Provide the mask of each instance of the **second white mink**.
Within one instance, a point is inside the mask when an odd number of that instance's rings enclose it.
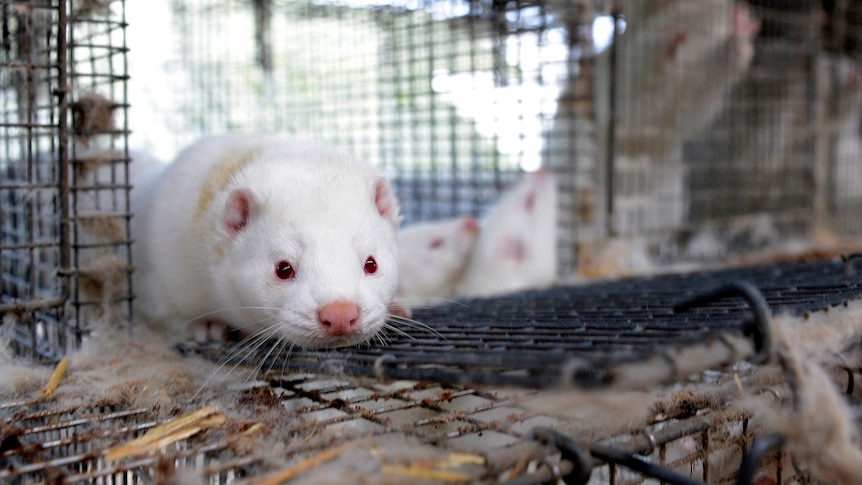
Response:
[[[398,237],[400,278],[396,301],[408,307],[416,307],[447,302],[455,296],[455,288],[466,268],[467,262],[474,248],[479,230],[478,224],[474,218],[467,216],[444,220],[420,223],[407,226],[399,230]]]
[[[386,180],[371,166],[324,146],[267,136],[228,136],[207,137],[183,151],[159,176],[142,181],[132,193],[136,312],[170,335],[182,338],[194,334],[198,340],[222,340],[230,329],[260,339],[271,338],[288,344],[311,348],[351,345],[369,340],[383,328],[397,286],[398,266],[395,232],[400,222],[399,207]]]
[[[475,248],[462,278],[455,289],[458,297],[481,297],[494,296],[523,290],[543,288],[555,283],[557,272],[557,186],[555,177],[547,170],[525,174],[522,181],[504,193],[483,222]]]

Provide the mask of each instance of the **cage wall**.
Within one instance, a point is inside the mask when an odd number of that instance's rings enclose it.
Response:
[[[178,36],[167,76],[184,86],[180,95],[166,89],[157,96],[168,101],[161,117],[175,135],[142,143],[158,150],[170,144],[166,157],[200,134],[227,131],[278,132],[325,139],[383,167],[393,179],[407,223],[470,214],[483,216],[502,190],[516,181],[524,170],[534,171],[543,164],[543,139],[566,68],[565,31],[552,23],[550,11],[541,3],[527,8],[463,2],[374,3],[283,1],[245,2],[223,1],[215,2],[172,2],[172,23]],[[231,38],[217,34],[231,29]]]
[[[406,213],[406,223],[465,214],[481,216],[522,173],[546,165],[558,174],[560,188],[560,272],[567,275],[585,264],[612,239],[626,240],[625,251],[659,263],[686,260],[716,260],[731,254],[776,246],[789,239],[857,235],[862,171],[858,165],[860,96],[855,1],[842,6],[813,0],[796,2],[712,0],[701,2],[630,1],[614,12],[611,2],[448,0],[419,2],[249,1],[171,2],[171,26],[176,35],[172,55],[161,63],[174,88],[149,95],[162,110],[146,128],[172,135],[141,141],[168,156],[200,134],[227,131],[292,133],[326,139],[386,168],[393,178]]]
[[[642,252],[655,262],[686,260],[713,261],[758,250],[783,248],[788,240],[825,242],[835,237],[858,236],[858,225],[848,219],[858,212],[859,198],[851,194],[859,181],[859,65],[852,41],[836,41],[842,48],[829,48],[830,28],[854,40],[859,31],[849,26],[861,8],[853,1],[838,8],[828,2],[712,1],[701,2],[625,2],[617,12],[597,1],[594,19],[610,18],[615,40],[594,58],[579,57],[580,71],[567,81],[551,134],[551,157],[599,164],[599,213],[599,247],[608,237],[641,242],[627,247],[630,252]],[[596,153],[587,144],[571,142],[593,122]]]
[[[0,2],[0,19],[3,34],[0,58],[0,208],[2,276],[2,308],[4,327],[20,352],[52,360],[78,345],[88,329],[88,320],[105,316],[106,307],[128,315],[130,311],[128,244],[128,181],[126,175],[127,154],[125,21],[122,2],[48,1]]]

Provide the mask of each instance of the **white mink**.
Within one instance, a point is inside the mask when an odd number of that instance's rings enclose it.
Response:
[[[723,107],[727,93],[746,73],[754,55],[753,41],[760,29],[760,22],[753,18],[748,3],[731,0],[668,0],[661,2],[629,2],[624,4],[628,30],[618,39],[616,80],[617,100],[615,151],[630,158],[648,153],[661,159],[680,146],[682,142],[708,125]],[[596,61],[601,65],[596,85],[598,103],[596,108],[600,126],[607,124],[610,116],[607,110],[610,83],[608,79],[610,55],[607,51]]]
[[[410,307],[421,306],[443,302],[454,297],[456,285],[466,268],[467,262],[476,242],[479,231],[478,223],[473,217],[466,216],[444,220],[415,224],[403,228],[398,232],[399,262],[400,275],[396,301]]]
[[[689,189],[688,166],[683,163],[683,143],[710,127],[729,105],[731,91],[747,74],[754,58],[756,38],[761,26],[747,2],[734,0],[661,0],[620,2],[626,27],[615,40],[616,45],[596,56],[594,70],[571,70],[568,81],[558,100],[558,106],[548,138],[547,165],[554,167],[579,167],[574,183],[576,193],[587,194],[598,190],[592,173],[609,162],[594,154],[610,154],[606,149],[613,147],[615,172],[636,181],[636,198],[627,197],[623,194],[598,194],[598,200],[616,197],[614,220],[606,221],[607,214],[600,211],[580,231],[602,233],[610,221],[619,233],[676,227],[689,219]],[[548,4],[559,12],[571,35],[577,36],[587,8],[571,9],[565,0]],[[594,121],[597,135],[595,140],[582,136]],[[611,90],[613,86],[615,103],[611,112]],[[612,140],[607,138],[612,123],[614,128]],[[754,137],[773,143],[773,137]],[[595,76],[585,80],[584,75],[593,72]],[[593,103],[585,102],[589,95],[593,95]]]
[[[537,172],[526,174],[521,182],[504,193],[483,222],[476,246],[463,277],[456,289],[456,295],[463,297],[476,297],[493,296],[518,291],[547,287],[555,281],[557,272],[557,185],[555,177],[545,169]]]
[[[311,348],[346,346],[369,340],[382,328],[397,285],[398,267],[395,234],[400,221],[398,204],[387,181],[370,165],[353,159],[337,151],[316,144],[267,136],[228,135],[205,138],[185,150],[158,176],[133,190],[134,284],[136,313],[172,336],[219,340],[226,338],[228,329],[258,338],[275,338],[288,344]]]

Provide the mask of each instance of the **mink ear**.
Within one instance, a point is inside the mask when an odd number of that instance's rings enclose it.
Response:
[[[222,225],[231,237],[235,236],[241,232],[250,221],[257,216],[259,204],[255,195],[250,189],[244,188],[233,190],[229,195],[225,205],[225,209],[222,218]]]
[[[388,182],[383,178],[379,178],[375,181],[374,194],[374,203],[380,215],[392,223],[396,228],[401,222],[401,217],[399,211],[399,205]]]

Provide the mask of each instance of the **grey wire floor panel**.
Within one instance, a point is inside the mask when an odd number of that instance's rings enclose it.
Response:
[[[467,300],[414,312],[414,318],[430,327],[433,331],[397,325],[408,337],[389,330],[386,345],[370,344],[359,347],[320,351],[293,350],[281,355],[264,357],[271,346],[250,355],[243,353],[246,363],[267,369],[340,373],[390,378],[478,384],[513,385],[541,388],[560,384],[561,380],[578,387],[599,387],[606,384],[615,366],[645,360],[666,351],[711,343],[726,334],[749,335],[753,311],[746,299],[730,297],[683,311],[673,311],[678,303],[729,282],[747,281],[761,291],[773,313],[801,314],[822,310],[862,297],[862,279],[854,273],[851,262],[794,263],[705,272],[644,277],[527,292],[496,298]],[[230,355],[227,348],[183,346],[181,350],[201,353],[214,359],[223,359]],[[578,362],[577,371],[566,370],[566,362]]]

